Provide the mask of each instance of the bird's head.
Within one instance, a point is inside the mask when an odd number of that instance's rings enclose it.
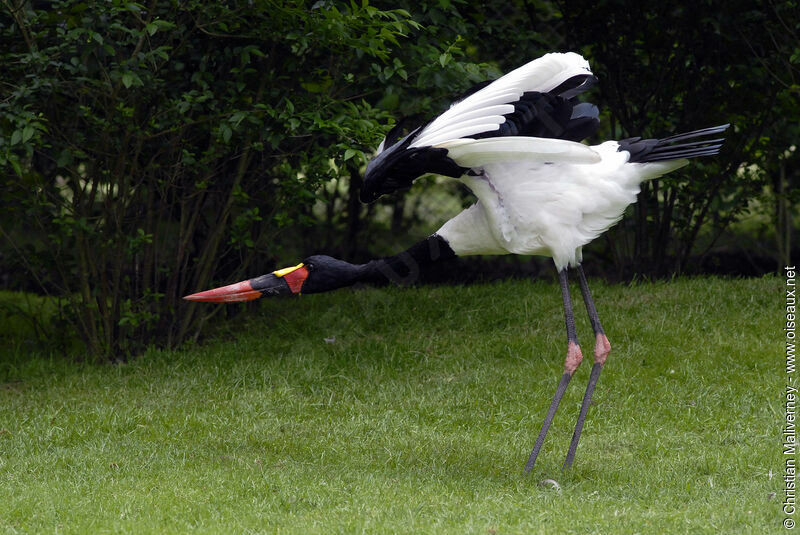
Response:
[[[184,300],[208,302],[237,302],[254,300],[262,297],[308,293],[320,293],[350,285],[357,281],[361,271],[359,266],[326,255],[315,255],[307,258],[298,265],[274,271],[265,275],[233,284],[185,296]]]

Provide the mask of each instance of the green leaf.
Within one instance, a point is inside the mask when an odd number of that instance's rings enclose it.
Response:
[[[235,126],[233,127],[238,127],[241,122],[247,115],[247,113],[242,111],[237,111],[229,118],[229,122],[233,124]]]
[[[18,144],[20,141],[22,137],[22,131],[20,130],[16,130],[12,133],[10,143],[12,146]]]
[[[26,125],[23,130],[22,133],[22,142],[24,143],[30,140],[33,136],[35,132],[34,126],[30,125]]]
[[[8,161],[12,166],[13,167],[16,174],[22,178],[23,174],[21,166],[19,162],[16,158],[12,158]]]
[[[122,75],[122,82],[125,87],[126,88],[130,88],[134,81],[134,76],[131,72],[127,72]]]
[[[258,57],[264,58],[267,56],[260,49],[255,46],[251,45],[247,47],[246,48],[249,53]]]
[[[177,28],[174,23],[161,19],[157,19],[151,23],[156,26],[159,30],[169,30]]]
[[[344,161],[346,161],[350,159],[354,156],[360,152],[353,149],[346,149],[345,152],[344,157]]]

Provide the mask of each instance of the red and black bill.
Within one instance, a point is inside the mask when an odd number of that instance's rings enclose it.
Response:
[[[256,278],[186,296],[182,299],[193,301],[222,303],[227,302],[240,302],[254,300],[262,297],[284,295],[299,294],[309,273],[308,269],[302,263],[296,266],[279,270]]]

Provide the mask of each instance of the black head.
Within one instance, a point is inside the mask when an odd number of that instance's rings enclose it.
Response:
[[[325,292],[351,285],[358,281],[363,272],[362,267],[325,255],[313,255],[302,261],[309,273],[300,289],[300,293],[318,293]]]
[[[325,255],[313,255],[303,260],[301,264],[293,267],[283,269],[251,280],[254,289],[261,291],[263,296],[279,295],[288,293],[299,294],[318,293],[330,291],[354,284],[363,274],[362,267]],[[275,286],[279,286],[281,291],[275,291]],[[282,284],[277,284],[276,279]]]

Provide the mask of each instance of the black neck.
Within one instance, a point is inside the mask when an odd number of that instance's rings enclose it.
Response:
[[[313,293],[326,292],[361,282],[380,284],[390,282],[400,285],[409,285],[418,281],[423,270],[435,262],[452,258],[456,256],[446,240],[435,234],[412,246],[407,250],[395,256],[373,260],[364,264],[353,264],[324,255],[311,256],[304,260],[310,272],[302,287],[302,293]]]
[[[371,261],[361,266],[364,271],[364,276],[360,280],[367,282],[392,282],[399,285],[408,285],[413,284],[419,280],[421,271],[435,262],[452,258],[456,256],[446,240],[437,234],[433,234],[397,255]]]

